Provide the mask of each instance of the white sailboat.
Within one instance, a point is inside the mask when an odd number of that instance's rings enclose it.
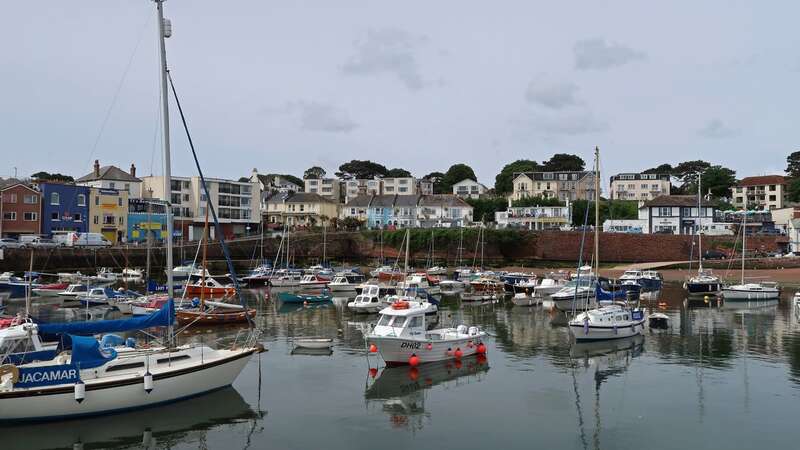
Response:
[[[723,288],[722,293],[723,298],[728,301],[779,300],[780,292],[780,286],[775,282],[745,282],[746,238],[746,218],[749,211],[741,210],[742,218],[742,250],[741,273],[741,282],[737,285],[731,285]]]
[[[696,275],[689,278],[684,284],[684,288],[687,292],[689,296],[695,296],[718,295],[722,288],[722,283],[719,277],[710,270],[704,270],[703,265],[702,240],[703,231],[702,228],[702,222],[698,223],[698,271]],[[698,213],[698,217],[702,217],[701,184],[701,174],[698,172],[698,197],[697,201]]]

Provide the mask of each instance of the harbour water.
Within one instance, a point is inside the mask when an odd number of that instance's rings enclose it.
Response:
[[[253,359],[232,387],[172,405],[96,418],[0,427],[4,437],[3,449],[73,448],[276,449],[456,448],[460,449],[529,448],[588,449],[712,449],[793,448],[796,443],[796,414],[800,393],[800,326],[788,291],[780,302],[723,304],[712,301],[687,302],[679,285],[669,284],[650,305],[671,316],[671,328],[629,340],[577,345],[572,343],[563,316],[548,309],[513,307],[510,302],[482,305],[461,305],[457,298],[444,297],[440,324],[476,324],[489,332],[487,358],[418,367],[385,368],[378,357],[366,355],[362,333],[375,316],[354,316],[345,308],[346,298],[339,298],[332,304],[311,307],[278,305],[276,299],[263,300],[263,292],[247,291],[249,302],[260,310],[257,322],[269,351]],[[334,337],[333,352],[293,351],[293,337]],[[224,328],[182,335],[182,339],[213,341],[235,339],[239,328]],[[36,311],[40,316],[78,318],[86,312],[63,313],[56,305],[42,305]],[[94,309],[93,318],[108,314]]]

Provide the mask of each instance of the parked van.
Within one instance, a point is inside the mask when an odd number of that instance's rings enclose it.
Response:
[[[111,247],[112,243],[108,240],[100,233],[86,233],[70,232],[67,236],[65,244],[68,246],[77,247]]]

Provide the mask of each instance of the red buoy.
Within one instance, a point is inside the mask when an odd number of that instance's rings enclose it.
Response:
[[[420,361],[418,356],[415,355],[417,354],[412,354],[408,361],[409,365],[410,365],[413,367],[415,367],[419,365]]]
[[[369,348],[369,351],[372,353],[376,353],[378,350],[376,345],[375,344],[371,344]]]
[[[457,348],[454,353],[454,355],[456,359],[460,359],[463,355],[463,352],[459,349],[461,348]]]
[[[487,363],[487,359],[485,355],[486,354],[478,354],[476,358],[476,362],[480,365],[483,365]]]
[[[377,368],[370,368],[369,371],[369,376],[374,379],[377,376],[378,370]]]
[[[426,348],[428,349],[426,350],[430,350],[429,351],[433,349],[433,347],[431,343],[428,343]]]
[[[462,361],[457,359],[454,364],[456,369],[461,369],[462,367]]]
[[[412,367],[409,371],[408,376],[409,374],[409,378],[413,381],[417,381],[419,376],[419,369],[415,367]]]
[[[484,344],[482,343],[480,343],[477,347],[477,353],[482,355],[486,353],[486,348]]]

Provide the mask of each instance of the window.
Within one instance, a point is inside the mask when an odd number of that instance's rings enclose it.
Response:
[[[120,196],[118,199],[118,206],[122,206],[122,199]]]
[[[37,221],[38,219],[38,213],[36,212],[24,212],[23,216],[23,220],[26,221]]]
[[[121,226],[124,222],[124,219],[121,215],[118,219],[118,222]]]
[[[380,326],[386,326],[389,324],[391,317],[391,316],[386,315],[382,315],[379,320],[377,325]]]
[[[16,216],[16,212],[5,212],[3,215],[3,220],[14,221],[16,221],[17,217]]]
[[[770,201],[776,201],[776,195],[770,195],[769,198]]]
[[[80,213],[77,213],[73,215],[73,220],[77,222],[81,222],[82,221],[82,217]]]
[[[78,194],[77,197],[77,206],[86,206],[86,196],[83,194]]]
[[[189,195],[184,193],[182,197],[184,202],[188,202],[189,200]]]
[[[659,210],[659,216],[670,216],[672,215],[671,210],[671,208],[667,207],[660,207]]]
[[[125,183],[125,185],[124,183],[125,191],[130,191],[130,185],[129,183]]]
[[[691,208],[687,207],[683,207],[685,208],[682,208],[682,214],[684,217],[688,217],[692,216],[691,212]]]
[[[407,319],[407,317],[403,316],[395,316],[391,326],[395,328],[401,328],[405,326]]]
[[[53,205],[60,205],[60,197],[59,193],[55,192],[52,192],[50,198],[50,204]]]
[[[769,185],[769,191],[775,191],[776,189],[776,185]]]
[[[51,215],[51,220],[53,221],[57,221],[59,220],[59,216],[58,212],[53,212]]]
[[[415,316],[413,317],[412,317],[409,323],[409,327],[412,328],[421,328],[423,325],[423,321],[421,316]]]
[[[17,201],[17,195],[13,193],[9,194],[7,194],[3,195],[3,199],[5,203],[16,203]]]
[[[38,204],[38,196],[36,195],[25,195],[24,198],[24,203],[27,204]]]
[[[99,204],[99,196],[95,196],[95,205],[98,206],[99,206],[100,202]]]
[[[93,222],[95,225],[99,224],[99,217],[95,215],[93,219]]]

